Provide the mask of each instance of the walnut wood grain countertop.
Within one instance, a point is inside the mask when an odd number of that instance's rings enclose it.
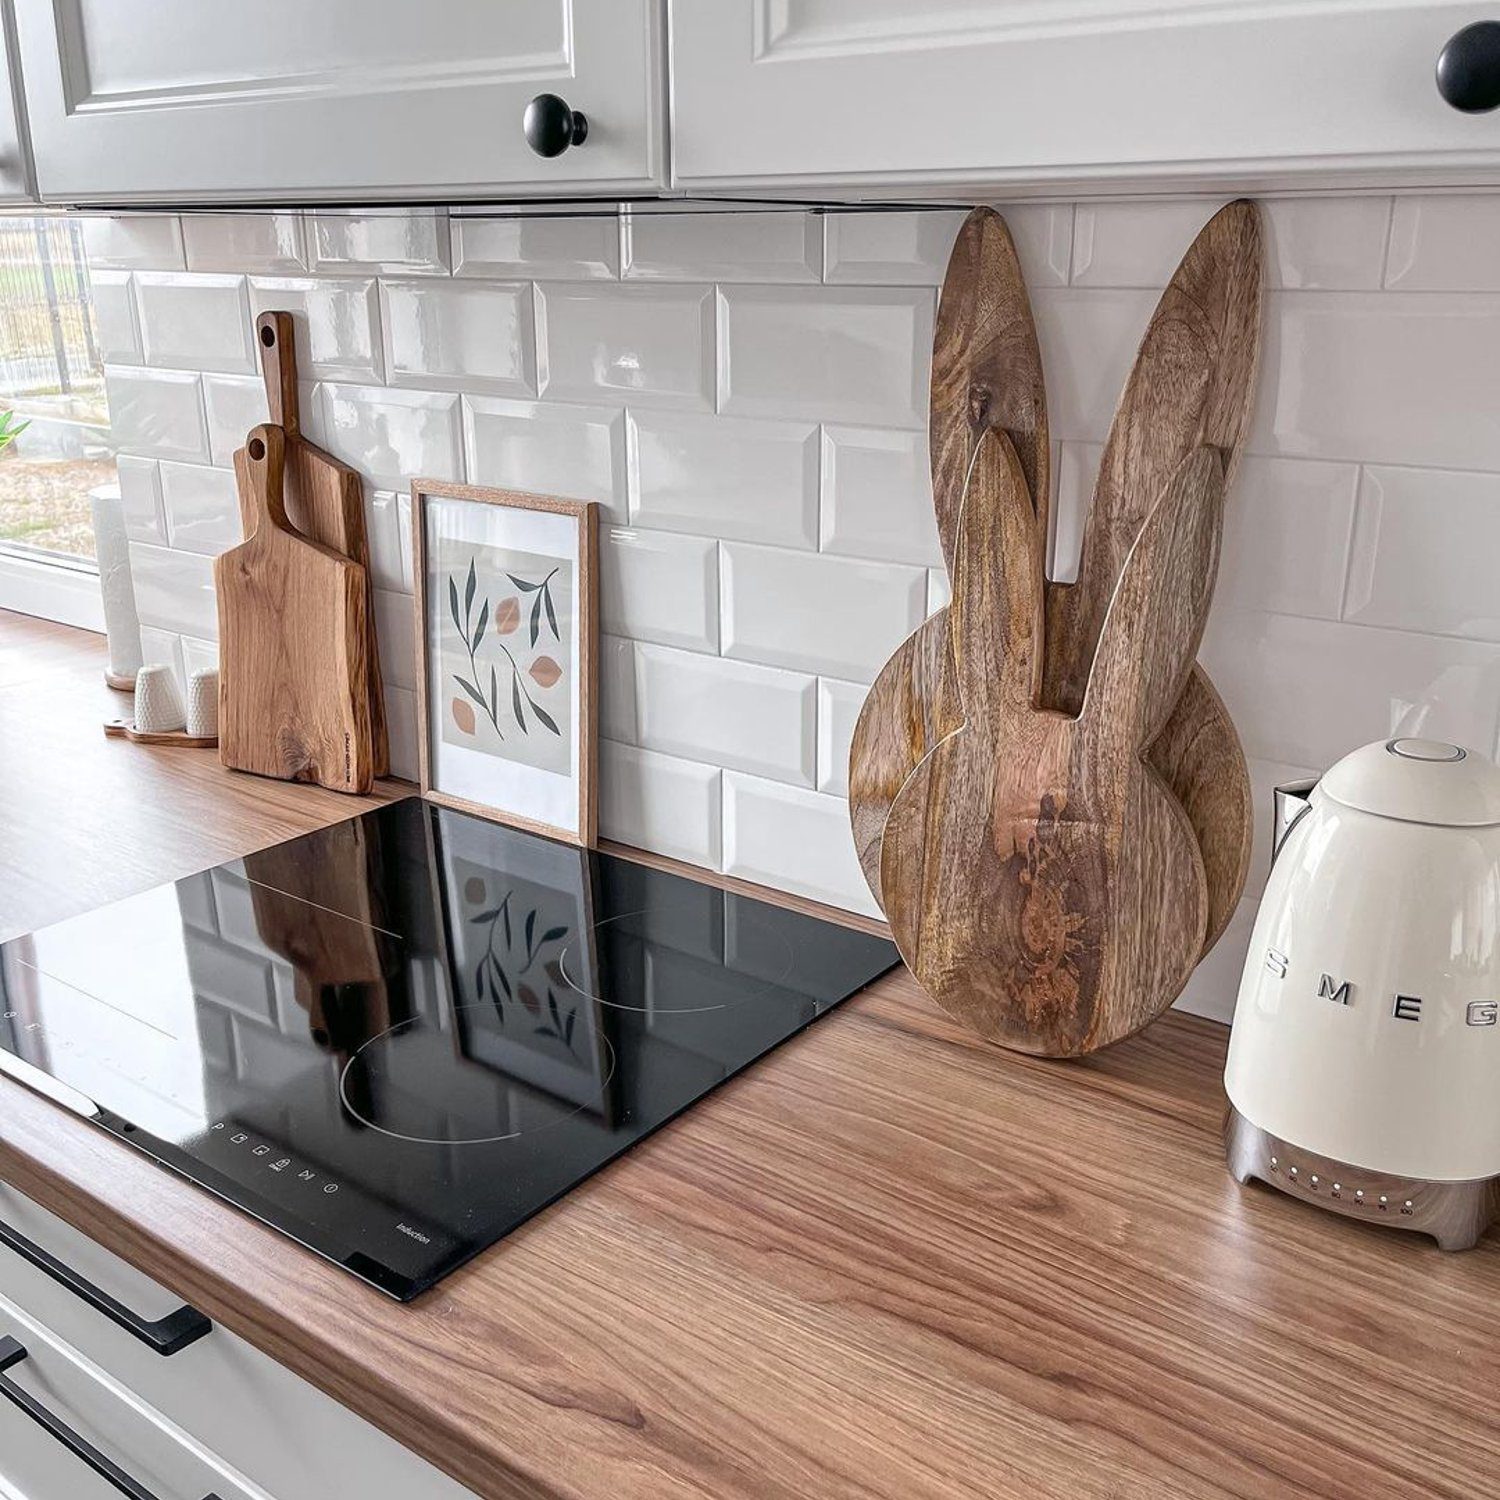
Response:
[[[488,1497],[1014,1498],[1500,1496],[1500,1237],[1452,1257],[1421,1241],[1336,1220],[1227,1178],[1221,1151],[1223,1028],[1174,1014],[1142,1036],[1083,1063],[1050,1064],[999,1053],[947,1022],[904,977],[892,976],[836,1010],[409,1306],[401,1307],[25,1090],[0,1079],[0,1174]],[[263,822],[245,802],[267,785],[202,768],[191,777],[201,813],[127,854],[113,881],[69,873],[85,853],[67,834],[76,821],[100,839],[91,856],[112,866],[120,853],[63,751],[27,753],[18,723],[98,671],[96,646],[0,615],[0,929],[32,924],[225,858],[362,805],[298,789],[270,788]],[[111,795],[169,795],[170,754],[110,742]],[[14,665],[34,647],[57,655],[38,678]],[[53,807],[52,849],[35,809]]]

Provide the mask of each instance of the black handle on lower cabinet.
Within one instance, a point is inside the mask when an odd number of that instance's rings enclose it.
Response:
[[[1488,112],[1500,106],[1500,21],[1489,20],[1474,23],[1458,31],[1444,47],[1438,59],[1436,77],[1438,90],[1443,99],[1457,110],[1470,113]]]
[[[213,1325],[207,1317],[196,1309],[186,1305],[156,1321],[145,1319],[96,1286],[15,1229],[0,1220],[0,1242],[81,1298],[86,1303],[163,1356],[176,1354],[210,1332]]]
[[[523,118],[523,133],[531,149],[544,158],[556,157],[570,148],[583,145],[588,135],[589,121],[583,113],[570,108],[566,101],[556,94],[546,93],[534,97],[526,107]]]
[[[3,1335],[0,1339],[0,1396],[9,1401],[45,1430],[82,1462],[121,1493],[133,1500],[159,1500],[155,1496],[33,1397],[10,1379],[7,1372],[28,1358],[28,1350],[13,1337]],[[203,1500],[220,1500],[215,1494],[209,1494]]]

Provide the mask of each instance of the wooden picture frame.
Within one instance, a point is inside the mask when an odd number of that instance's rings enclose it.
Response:
[[[411,516],[417,682],[419,782],[422,796],[436,803],[584,847],[595,846],[597,761],[597,504],[432,479],[413,480]]]

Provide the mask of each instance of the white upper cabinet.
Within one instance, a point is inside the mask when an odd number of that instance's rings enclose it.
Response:
[[[1473,21],[1500,16],[1500,6],[1384,0],[788,0],[672,0],[674,181],[685,189],[833,189],[912,193],[1033,183],[1279,181],[1332,172],[1349,181],[1496,180],[1500,164],[1500,114],[1466,115],[1445,104],[1434,83],[1435,61],[1450,36]]]
[[[226,0],[14,0],[39,192],[45,200],[77,203],[258,200],[410,200],[660,188],[665,157],[664,47],[657,0]],[[545,92],[560,96],[589,122],[585,141],[548,159],[529,148],[521,127],[527,102]]]
[[[16,70],[8,12],[0,3],[0,202],[11,203],[30,200],[34,195],[22,110],[22,95]]]

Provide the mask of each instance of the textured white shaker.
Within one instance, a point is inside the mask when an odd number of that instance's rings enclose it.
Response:
[[[219,673],[217,668],[203,668],[192,672],[189,679],[186,718],[186,732],[193,737],[216,737],[218,732],[218,707]]]
[[[163,664],[147,664],[140,668],[136,676],[135,724],[137,731],[149,733],[166,733],[183,729],[186,716],[173,667]]]
[[[90,501],[107,642],[107,676],[114,685],[121,686],[134,679],[142,664],[142,648],[131,572],[129,548],[120,487],[112,484],[91,490]]]

